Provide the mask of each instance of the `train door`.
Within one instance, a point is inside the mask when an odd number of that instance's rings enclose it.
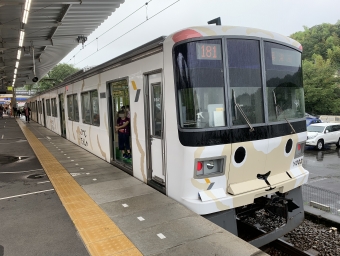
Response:
[[[157,73],[155,74],[151,74],[147,76],[146,91],[146,109],[147,111],[146,122],[148,125],[147,134],[148,150],[147,148],[148,170],[148,178],[153,180],[162,185],[165,185],[165,175],[163,167],[163,141],[162,108],[162,83],[161,85],[162,73]]]
[[[126,171],[132,174],[132,161],[133,153],[131,149],[131,129],[129,105],[130,105],[129,98],[128,80],[126,79],[121,80],[109,83],[108,90],[109,100],[108,104],[109,110],[109,115],[111,146],[111,162],[116,165],[117,165]],[[127,121],[129,122],[127,125]],[[123,127],[119,128],[116,127]]]
[[[61,135],[62,136],[66,138],[66,128],[65,115],[64,100],[64,96],[63,94],[59,94],[59,105],[60,119]]]
[[[45,99],[42,99],[42,109],[43,117],[44,127],[46,127],[46,120],[45,105]]]

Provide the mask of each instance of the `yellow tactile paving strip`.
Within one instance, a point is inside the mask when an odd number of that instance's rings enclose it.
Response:
[[[19,125],[40,162],[43,167],[60,199],[78,231],[86,246],[90,254],[94,256],[100,255],[101,256],[117,255],[121,256],[126,255],[136,256],[142,254],[114,223],[103,211],[89,196],[48,150],[22,122],[18,121]]]

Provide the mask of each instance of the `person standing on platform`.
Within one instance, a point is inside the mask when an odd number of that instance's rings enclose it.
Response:
[[[14,106],[13,109],[13,115],[15,119],[17,116],[17,107]]]
[[[25,115],[26,119],[26,123],[27,121],[29,124],[30,118],[30,114],[31,110],[27,105],[24,110]]]

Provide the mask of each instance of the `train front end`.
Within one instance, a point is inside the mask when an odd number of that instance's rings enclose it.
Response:
[[[308,179],[308,172],[302,166],[306,135],[304,100],[301,63],[301,45],[292,39],[270,32],[256,29],[237,27],[218,26],[214,27],[195,27],[178,32],[166,39],[164,43],[164,69],[165,119],[167,194],[192,210],[239,236],[250,224],[257,224],[256,217],[262,214],[269,220],[276,218],[281,220],[279,226],[265,235],[247,238],[254,246],[261,246],[285,234],[300,224],[304,218],[304,214],[301,187]]]

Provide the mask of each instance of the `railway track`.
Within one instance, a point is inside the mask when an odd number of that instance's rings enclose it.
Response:
[[[281,239],[278,239],[276,240],[266,246],[272,247],[280,251],[289,255],[296,256],[315,256],[318,254],[314,254],[307,252],[303,251],[297,248],[292,244],[285,241]]]
[[[279,256],[283,255],[288,256],[286,255],[293,256],[317,256],[318,252],[313,253],[308,251],[303,251],[296,247],[291,243],[290,243],[280,238],[270,243],[269,243],[262,247],[260,249],[265,252],[272,256]],[[251,236],[241,238],[247,240],[251,237],[255,238],[256,237],[266,234],[267,232],[261,229],[251,225],[243,222],[239,222],[239,227],[246,231],[246,233]]]

